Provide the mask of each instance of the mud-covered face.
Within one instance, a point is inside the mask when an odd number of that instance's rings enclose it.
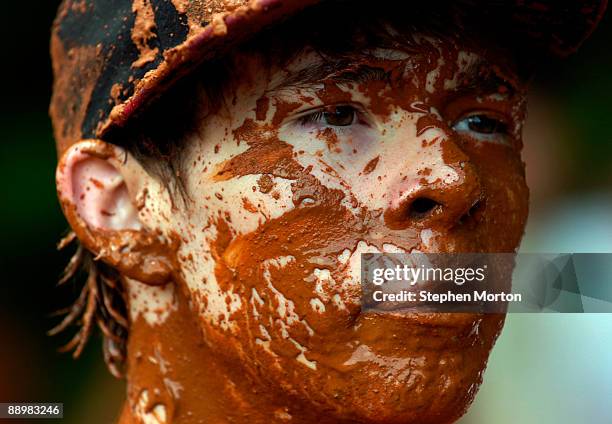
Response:
[[[360,254],[366,252],[512,252],[518,247],[526,221],[528,196],[520,154],[524,103],[523,90],[500,55],[432,37],[418,36],[411,50],[378,50],[338,60],[306,51],[283,69],[267,69],[256,56],[241,55],[235,59],[238,75],[223,107],[203,120],[202,129],[185,150],[183,174],[189,204],[175,210],[170,224],[182,239],[179,258],[181,273],[208,345],[219,355],[249,373],[271,392],[277,391],[326,411],[328,417],[384,422],[444,422],[461,414],[476,393],[489,352],[503,324],[503,316],[460,314],[360,314]]]

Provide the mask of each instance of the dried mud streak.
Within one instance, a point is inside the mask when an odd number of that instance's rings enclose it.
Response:
[[[56,140],[58,157],[68,145],[82,138],[81,127],[89,106],[92,94],[103,67],[103,60],[100,46],[91,46],[73,47],[67,50],[54,29],[51,39],[51,48],[54,59],[53,64],[53,72],[54,76],[53,91],[49,112],[54,124],[54,136]]]
[[[220,181],[240,176],[255,174],[267,174],[283,178],[294,179],[302,171],[302,167],[294,161],[292,156],[293,148],[288,144],[277,139],[262,139],[259,134],[260,131],[274,131],[272,127],[257,125],[253,120],[249,119],[244,122],[242,126],[234,131],[234,137],[238,143],[245,141],[249,145],[249,149],[225,162],[215,176],[215,180]]]
[[[133,68],[139,68],[154,60],[160,50],[156,47],[152,48],[149,43],[157,37],[155,31],[156,27],[155,16],[152,5],[149,0],[133,0],[132,7],[132,11],[135,15],[134,25],[132,29],[131,36],[132,41],[139,52],[139,58],[131,64]]]
[[[374,171],[376,168],[380,159],[380,156],[376,156],[376,157],[367,163],[362,172],[365,175],[367,175]]]

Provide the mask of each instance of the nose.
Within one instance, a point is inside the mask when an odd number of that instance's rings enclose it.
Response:
[[[411,227],[426,228],[449,229],[461,223],[469,216],[473,215],[483,202],[484,195],[479,175],[474,165],[466,154],[454,143],[450,142],[444,146],[444,157],[453,159],[449,162],[431,166],[439,167],[437,174],[430,169],[426,172],[427,176],[422,176],[412,179],[405,179],[392,188],[395,192],[391,194],[392,201],[383,214],[385,225],[391,229],[399,230]]]

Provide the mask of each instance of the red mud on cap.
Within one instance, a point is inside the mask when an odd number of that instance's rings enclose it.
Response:
[[[222,53],[226,49],[269,26],[313,4],[339,0],[66,0],[61,3],[52,31],[51,49],[54,77],[53,93],[50,108],[58,154],[80,139],[103,138],[113,128],[121,127],[134,115],[162,93],[176,80],[207,60]],[[562,57],[573,53],[594,30],[603,14],[608,0],[556,0],[540,1],[518,0],[462,0],[454,1],[438,0],[440,7],[460,7],[467,11],[496,19],[502,16],[511,21],[513,30],[526,34],[543,50]]]

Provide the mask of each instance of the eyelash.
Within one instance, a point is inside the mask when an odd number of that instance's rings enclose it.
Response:
[[[299,118],[300,123],[303,124],[312,123],[317,121],[323,117],[323,111],[321,110],[317,110],[319,111],[316,111],[306,115]]]
[[[352,105],[340,104],[338,105],[328,106],[318,109],[299,118],[299,123],[302,125],[306,125],[310,123],[316,123],[324,120],[328,121],[323,124],[336,128],[343,127],[347,127],[359,122],[360,116],[360,110]],[[348,118],[347,116],[338,116],[338,112],[343,113],[350,112],[350,119],[345,123],[334,124],[329,122],[329,118],[342,120]],[[331,115],[326,117],[326,114],[336,114],[336,116]]]
[[[452,129],[458,133],[470,133],[474,138],[483,140],[494,141],[498,140],[505,142],[505,138],[510,136],[509,125],[505,120],[486,112],[480,112],[467,115],[458,120],[452,125]],[[324,125],[335,128],[339,128],[348,127],[356,123],[360,118],[361,113],[359,109],[351,105],[339,104],[318,109],[300,117],[298,120],[301,125],[305,126],[311,123],[317,123],[325,120]],[[329,122],[329,118],[336,119],[342,121],[336,124]],[[352,113],[350,117],[341,115],[348,112]],[[485,127],[481,129],[473,128],[480,125]],[[333,115],[326,116],[326,114],[337,114]]]
[[[491,140],[505,137],[510,135],[509,124],[504,120],[490,114],[483,112],[469,114],[461,118],[452,125],[453,130],[458,133],[462,133],[466,132],[473,133],[476,138]],[[479,130],[474,128],[474,127],[480,125],[486,127]]]

